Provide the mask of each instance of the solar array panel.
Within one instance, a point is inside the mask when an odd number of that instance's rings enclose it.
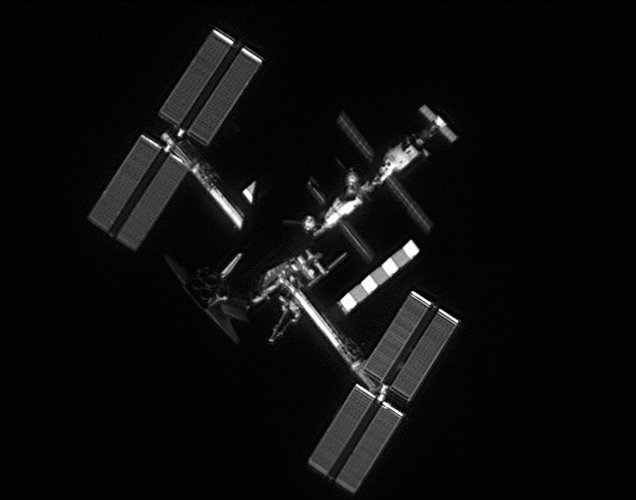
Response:
[[[346,113],[341,112],[336,121],[337,125],[340,129],[350,140],[363,157],[370,164],[374,155],[373,149],[368,142],[362,135],[358,129],[353,123]]]
[[[411,218],[424,233],[430,233],[433,227],[433,223],[429,217],[424,212],[419,205],[403,187],[401,183],[391,176],[386,179],[385,183],[390,191],[400,202],[404,207]]]
[[[434,123],[440,132],[446,139],[450,144],[456,141],[458,137],[448,126],[444,120],[438,115],[433,112],[428,106],[422,105],[419,110],[419,111],[429,122]]]
[[[160,170],[155,176],[126,221],[123,225],[117,237],[119,241],[135,251],[140,246],[180,184],[188,170],[176,156],[168,154]]]
[[[208,84],[216,73],[225,57],[229,54],[235,41],[218,31],[214,30],[206,40],[159,111],[160,116],[178,128],[182,126],[188,114],[193,108]]]
[[[355,385],[309,459],[309,464],[320,473],[333,479],[342,487],[352,493],[356,492],[385,447],[401,420],[402,414],[386,402],[380,403],[372,393],[359,385]]]
[[[159,144],[143,134],[136,142],[111,181],[89,214],[89,220],[131,249],[136,250],[142,243],[184,177],[188,169],[174,155],[165,153]]]
[[[179,128],[187,131],[188,135],[205,146],[209,145],[236,103],[255,75],[262,64],[262,58],[246,47],[242,46],[230,37],[215,29],[206,40],[160,110],[160,116]]]
[[[211,141],[238,100],[260,67],[262,60],[246,48],[242,48],[239,52],[222,78],[193,121],[187,135],[207,146]]]
[[[423,105],[419,108],[419,112],[430,122],[434,122],[437,117],[437,116],[427,105]]]
[[[404,352],[409,341],[431,309],[432,304],[415,292],[411,292],[402,305],[380,341],[368,359],[364,371],[379,383],[388,383],[390,373],[395,370],[396,364]]]
[[[407,402],[411,401],[438,357],[458,325],[459,321],[440,309],[439,309],[428,326],[423,333],[403,366],[392,383],[391,390],[402,397]]]
[[[436,360],[460,322],[443,310],[438,308],[415,291],[411,291],[376,347],[368,358],[364,369],[366,374],[379,383],[389,386],[390,391],[407,403],[412,400]]]
[[[142,134],[138,139],[122,163],[120,167],[100,197],[89,215],[90,220],[105,231],[109,232],[132,196],[161,152],[161,147],[151,139]]]
[[[312,177],[306,183],[307,188],[314,199],[320,206],[324,205],[327,201],[325,196],[320,189],[316,180]]]
[[[350,393],[309,459],[310,465],[325,475],[331,475],[333,470],[348,444],[352,441],[353,437],[376,398],[367,390],[357,384]]]
[[[403,415],[388,403],[383,403],[374,416],[336,478],[336,483],[351,493],[355,493],[361,485],[400,423]]]
[[[345,220],[339,220],[338,225],[339,229],[348,242],[353,246],[360,256],[368,263],[372,262],[374,257],[374,253],[369,246],[355,229]]]

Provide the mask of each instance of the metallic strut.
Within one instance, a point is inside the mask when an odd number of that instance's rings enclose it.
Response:
[[[354,370],[354,364],[357,369],[360,360],[349,349],[336,330],[327,319],[322,316],[305,295],[304,293],[284,278],[281,282],[282,286],[287,290],[301,309],[305,312],[312,322],[335,349],[346,363],[354,372],[359,377],[358,371]]]

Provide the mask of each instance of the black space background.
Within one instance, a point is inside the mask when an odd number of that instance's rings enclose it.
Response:
[[[7,429],[20,445],[6,454],[14,466],[18,497],[63,495],[72,498],[162,496],[192,498],[335,498],[346,497],[307,468],[306,460],[352,384],[345,371],[309,328],[299,329],[274,349],[262,344],[263,334],[234,347],[197,312],[163,264],[157,251],[181,225],[184,239],[210,256],[214,265],[230,250],[229,229],[203,209],[210,206],[187,186],[178,192],[169,215],[139,253],[126,252],[89,223],[85,217],[139,133],[161,131],[155,113],[212,26],[245,36],[265,56],[268,65],[234,114],[242,130],[217,152],[228,162],[227,179],[239,185],[280,163],[290,151],[329,126],[341,107],[347,109],[374,142],[391,139],[424,101],[442,113],[462,139],[433,157],[426,172],[414,174],[404,183],[437,223],[432,237],[418,240],[424,250],[420,264],[409,271],[423,289],[466,322],[365,485],[359,498],[398,498],[410,494],[431,498],[488,496],[535,497],[571,493],[606,494],[624,483],[620,465],[634,465],[633,431],[615,432],[631,393],[618,390],[615,375],[630,381],[621,356],[634,329],[613,327],[614,317],[629,317],[631,296],[618,290],[629,268],[619,260],[629,241],[632,185],[623,173],[634,168],[618,154],[634,91],[626,79],[633,62],[634,12],[625,5],[607,4],[271,4],[210,2],[201,4],[12,4],[1,9],[10,34],[3,46],[5,93],[5,175],[19,181],[6,192],[5,243],[10,292],[8,326],[25,344],[16,369],[9,369],[9,409],[26,408]],[[403,291],[394,287],[359,314],[373,344]],[[386,221],[369,226],[376,234],[391,234]]]

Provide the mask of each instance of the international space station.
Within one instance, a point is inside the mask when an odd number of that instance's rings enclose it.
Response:
[[[90,221],[133,252],[143,243],[184,178],[190,173],[214,202],[220,214],[229,219],[234,232],[228,237],[237,239],[237,249],[228,261],[190,271],[167,253],[164,259],[194,301],[233,342],[240,343],[236,324],[250,322],[253,311],[265,307],[280,309],[280,315],[267,340],[274,344],[297,326],[301,317],[309,318],[314,335],[321,335],[348,369],[353,387],[308,459],[309,466],[352,494],[357,491],[402,421],[405,411],[458,326],[460,321],[418,290],[409,290],[377,345],[367,354],[338,328],[339,319],[363,310],[365,301],[373,294],[382,294],[384,283],[399,279],[403,271],[421,253],[414,236],[405,233],[389,255],[379,256],[356,230],[353,215],[373,202],[378,191],[387,190],[424,236],[434,228],[432,222],[402,184],[409,172],[426,164],[432,141],[450,144],[458,138],[443,119],[425,104],[417,110],[421,126],[387,149],[376,152],[344,110],[333,125],[360,161],[358,170],[342,165],[344,184],[338,193],[325,194],[314,177],[307,178],[306,187],[318,208],[294,222],[310,241],[317,243],[327,235],[339,232],[353,251],[360,256],[364,278],[343,295],[330,298],[339,315],[335,316],[311,299],[311,288],[329,278],[347,256],[346,252],[329,259],[312,244],[299,253],[286,256],[267,269],[253,284],[237,293],[236,281],[245,256],[236,236],[243,231],[247,212],[260,209],[254,194],[258,191],[258,180],[245,187],[225,184],[222,172],[205,159],[205,152],[244,93],[265,62],[256,51],[219,29],[213,29],[158,112],[168,127],[157,139],[149,134],[141,134],[88,216]]]

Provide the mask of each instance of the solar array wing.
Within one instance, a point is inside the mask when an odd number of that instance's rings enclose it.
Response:
[[[442,118],[431,110],[428,106],[422,105],[419,110],[420,114],[426,118],[430,122],[434,123],[437,127],[440,132],[446,139],[450,144],[456,141],[458,137],[448,126]]]
[[[424,323],[428,313],[432,308],[432,304],[412,290],[402,305],[383,336],[367,360],[365,368],[365,372],[378,382],[387,384],[391,382],[390,375],[395,372],[400,359],[403,359],[408,344],[416,332]]]
[[[187,134],[205,146],[208,146],[262,64],[263,60],[247,47],[243,47],[230,37],[215,29],[206,40],[160,110],[159,115],[178,128],[187,130]]]
[[[340,129],[350,140],[366,161],[370,164],[373,159],[374,155],[373,149],[368,142],[362,135],[358,129],[353,123],[346,113],[342,110],[336,121],[337,125]]]
[[[137,249],[142,243],[178,187],[188,170],[177,157],[169,153],[159,171],[152,180],[148,188],[143,194],[125,222],[122,226],[117,238],[121,242],[133,250]]]
[[[408,214],[415,223],[421,228],[424,233],[430,233],[433,227],[433,223],[429,217],[427,216],[419,205],[404,188],[400,182],[392,176],[391,176],[386,179],[385,183],[390,191],[400,202],[405,208]]]
[[[306,186],[312,196],[317,203],[322,206],[326,203],[326,198],[324,194],[321,190],[316,180],[312,177],[306,182]]]
[[[377,460],[401,421],[403,414],[386,402],[381,405],[349,457],[336,478],[336,483],[351,493],[356,493],[373,465]]]
[[[437,117],[437,116],[428,106],[424,104],[419,108],[419,112],[430,122],[434,122]]]
[[[369,246],[355,229],[345,220],[338,221],[338,226],[342,234],[364,260],[368,263],[373,262],[374,254]]]
[[[215,135],[234,106],[262,64],[262,60],[246,48],[242,48],[236,56],[227,70],[193,122],[187,134],[207,146]]]
[[[402,397],[405,401],[410,402],[421,385],[439,355],[445,346],[460,322],[439,308],[417,343],[403,366],[392,383],[391,390]]]
[[[342,457],[347,447],[351,448],[351,443],[365,416],[369,412],[375,396],[357,384],[350,393],[309,459],[309,464],[324,475],[331,476],[339,462],[342,466]]]
[[[381,403],[368,391],[359,385],[355,385],[309,459],[309,464],[324,475],[334,480],[342,487],[352,493],[356,492],[390,439],[402,418],[402,414],[387,403]]]
[[[206,40],[163,105],[159,112],[160,116],[174,125],[180,128],[208,85],[220,67],[223,61],[228,55],[235,41],[215,29]]]
[[[159,155],[161,150],[160,146],[142,134],[136,142],[122,163],[120,167],[100,197],[89,215],[90,220],[105,231],[109,232],[119,217],[132,196],[142,182],[148,171]]]
[[[364,369],[366,374],[379,383],[389,386],[391,392],[407,403],[411,401],[443,349],[460,322],[442,309],[436,308],[432,303],[414,291],[411,291],[381,339],[367,360]]]
[[[163,153],[160,145],[145,135],[141,135],[96,203],[89,215],[89,220],[130,248],[136,250],[142,242],[181,181],[187,170],[174,156]]]

